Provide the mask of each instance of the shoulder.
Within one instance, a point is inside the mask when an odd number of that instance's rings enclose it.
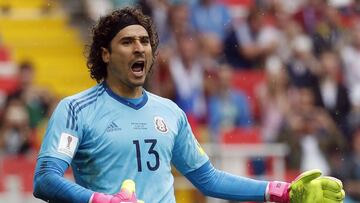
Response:
[[[90,88],[75,94],[64,98],[63,101],[64,102],[74,103],[85,100],[90,100],[96,98],[102,94],[104,91],[105,93],[105,89],[104,85],[100,84],[98,84]]]
[[[102,84],[98,84],[86,90],[85,90],[70,96],[68,96],[62,99],[59,103],[57,108],[64,108],[68,110],[72,110],[81,109],[90,104],[98,98],[104,91],[105,93],[105,89]]]
[[[149,101],[149,105],[160,109],[165,111],[169,111],[179,116],[180,116],[185,113],[183,111],[175,102],[174,102],[171,100],[154,94],[149,92],[146,92],[148,96]]]
[[[167,108],[175,108],[181,110],[176,103],[175,103],[171,100],[167,98],[162,97],[153,93],[146,91],[147,97],[148,95],[149,102],[153,105],[162,105]]]
[[[100,84],[98,84],[90,88],[75,94],[64,98],[64,100],[73,101],[73,100],[77,100],[94,97],[98,95],[102,92],[106,90],[105,89],[104,85]]]

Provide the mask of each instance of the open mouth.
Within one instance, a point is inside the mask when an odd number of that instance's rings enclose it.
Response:
[[[139,73],[143,72],[145,66],[145,62],[143,61],[138,61],[134,63],[133,63],[131,67],[132,71],[135,73]]]

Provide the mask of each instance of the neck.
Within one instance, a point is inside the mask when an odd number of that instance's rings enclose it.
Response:
[[[137,98],[141,97],[143,91],[143,87],[141,86],[131,87],[127,85],[120,82],[118,82],[112,81],[107,79],[105,82],[112,91],[119,96],[127,98]]]

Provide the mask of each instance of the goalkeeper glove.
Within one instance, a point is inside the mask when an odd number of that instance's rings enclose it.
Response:
[[[110,195],[102,193],[95,192],[92,196],[90,200],[90,203],[144,203],[143,201],[139,200],[137,200],[135,193],[135,182],[129,179],[123,182],[121,188],[120,192],[114,195]]]
[[[345,197],[345,193],[343,189],[342,181],[332,177],[321,177],[321,171],[317,170],[311,170],[305,172],[300,175],[291,183],[282,182],[274,181],[269,183],[267,190],[267,200],[272,202],[291,203],[342,203]]]

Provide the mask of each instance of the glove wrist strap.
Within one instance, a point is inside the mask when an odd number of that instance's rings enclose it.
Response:
[[[90,199],[90,202],[88,203],[110,203],[110,202],[113,197],[112,195],[109,195],[101,193],[96,192],[94,193],[93,194]]]
[[[269,182],[266,192],[266,200],[271,202],[288,203],[289,203],[289,189],[290,183],[277,181],[271,181],[273,182]]]

